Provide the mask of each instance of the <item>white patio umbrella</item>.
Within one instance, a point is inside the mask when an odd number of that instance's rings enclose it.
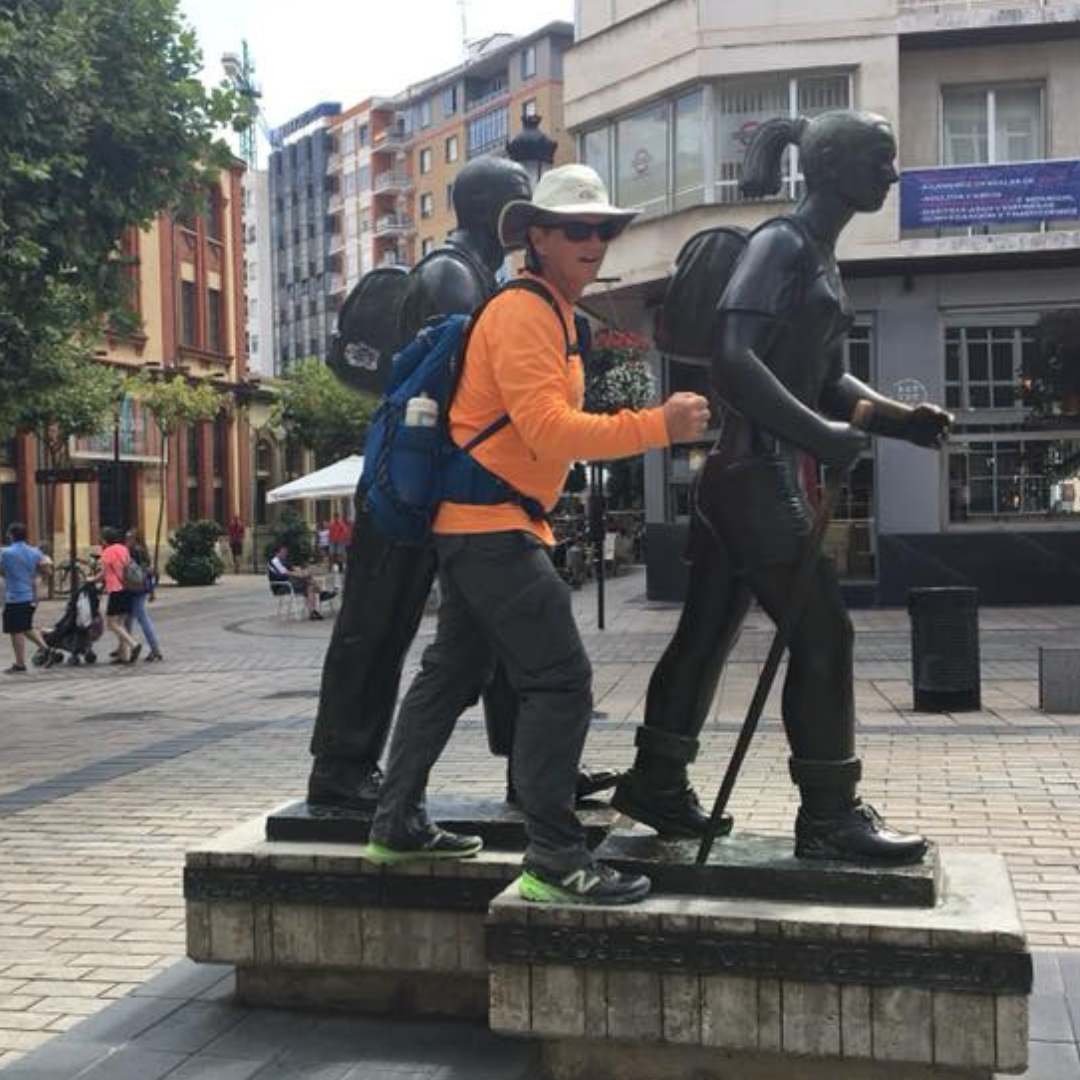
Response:
[[[265,497],[268,504],[296,500],[315,500],[342,497],[349,497],[353,495],[363,468],[364,458],[360,455],[351,455],[330,465],[270,490]]]

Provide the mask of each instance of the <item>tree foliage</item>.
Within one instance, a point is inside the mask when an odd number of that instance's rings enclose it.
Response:
[[[362,451],[366,429],[376,404],[371,398],[345,385],[320,361],[312,358],[302,361],[291,374],[279,381],[280,397],[275,405],[272,420],[292,439],[315,453],[317,463],[321,466]]]
[[[231,158],[228,146],[214,135],[220,124],[243,125],[243,106],[229,89],[206,91],[197,76],[203,62],[193,33],[180,18],[177,0],[0,0],[0,379],[8,401],[62,381],[67,372],[55,358],[74,343],[87,353],[106,321],[119,328],[132,325],[123,263],[117,248],[125,227],[147,226],[158,212],[194,202],[205,185]]]
[[[117,370],[69,353],[56,360],[59,379],[55,385],[44,387],[39,386],[17,402],[12,403],[11,414],[18,429],[33,432],[44,445],[49,463],[55,466],[68,460],[70,439],[95,436],[108,428],[124,392],[124,379]]]

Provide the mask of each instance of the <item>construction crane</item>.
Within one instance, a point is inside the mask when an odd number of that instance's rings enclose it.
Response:
[[[254,80],[254,64],[245,38],[242,42],[241,54],[229,52],[222,56],[221,61],[227,78],[234,88],[248,103],[250,122],[240,133],[240,154],[251,170],[256,170],[258,165],[258,145],[256,125],[273,149],[278,149],[279,141],[268,124],[259,104],[261,92]]]

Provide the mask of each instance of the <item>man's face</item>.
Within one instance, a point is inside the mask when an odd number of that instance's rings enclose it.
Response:
[[[609,220],[597,215],[586,215],[555,226],[534,226],[529,229],[529,235],[546,274],[564,293],[568,299],[576,300],[598,275],[609,242],[602,239],[595,228],[582,229],[580,225],[591,226],[602,226]],[[579,238],[582,233],[588,233],[584,238]]]

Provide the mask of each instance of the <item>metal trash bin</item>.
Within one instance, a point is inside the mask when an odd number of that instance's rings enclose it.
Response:
[[[912,678],[914,695],[914,710],[921,712],[949,712],[976,711],[981,708],[981,684],[978,618],[978,589],[971,587],[912,588],[908,593],[908,609],[911,621]]]

